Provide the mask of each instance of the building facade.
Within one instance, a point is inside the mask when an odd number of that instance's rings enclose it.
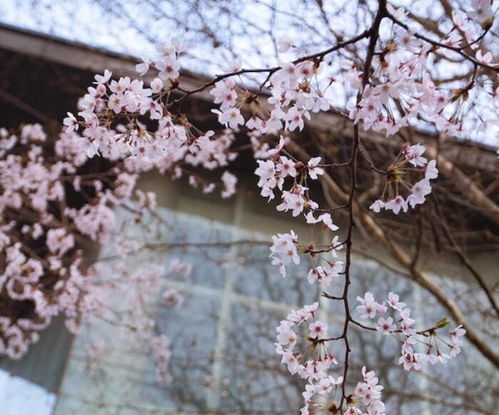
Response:
[[[305,236],[310,232],[304,224],[284,215],[277,215],[272,207],[254,196],[251,172],[243,162],[239,172],[247,175],[234,198],[228,201],[206,196],[180,182],[171,182],[158,175],[148,174],[142,179],[141,188],[157,192],[162,222],[152,218],[148,226],[133,226],[116,231],[126,233],[126,239],[150,240],[155,247],[149,252],[139,252],[127,258],[127,269],[99,277],[105,283],[111,283],[124,293],[139,287],[128,276],[143,264],[160,263],[166,269],[159,282],[160,289],[148,294],[144,310],[159,334],[166,334],[171,342],[172,358],[168,366],[169,382],[159,381],[150,343],[137,333],[103,319],[91,319],[77,336],[70,336],[61,319],[56,321],[22,360],[3,362],[0,380],[0,406],[6,415],[33,415],[266,414],[291,414],[301,406],[302,382],[290,376],[274,351],[274,329],[290,310],[316,301],[322,288],[308,284],[306,262],[295,268],[285,280],[281,278],[269,261],[268,241],[273,233],[293,230]],[[0,27],[0,50],[5,70],[0,91],[2,121],[7,128],[23,122],[40,122],[55,126],[91,82],[94,74],[107,68],[120,75],[133,74],[134,59],[45,36],[8,27]],[[357,331],[351,336],[355,352],[352,367],[375,367],[385,386],[385,399],[392,414],[459,414],[492,413],[499,403],[494,395],[497,384],[497,371],[472,347],[467,348],[462,358],[449,362],[445,368],[408,376],[397,363],[398,345],[381,335]],[[360,252],[355,252],[352,271],[357,281],[352,298],[370,289],[381,298],[387,290],[399,292],[417,313],[418,320],[433,322],[446,315],[446,311],[403,273],[383,250],[359,231],[355,234]],[[432,277],[442,286],[465,297],[471,288],[466,272],[450,254],[428,252],[426,257]],[[473,255],[474,262],[492,281],[498,260],[491,252],[479,252]],[[332,326],[341,325],[341,311],[323,299],[324,305],[323,318]],[[117,297],[114,301],[116,315],[128,316],[130,304]],[[114,247],[102,247],[99,255],[112,265]],[[181,294],[183,304],[164,300],[165,291]],[[193,113],[207,107],[202,98],[189,104]],[[478,326],[487,323],[479,312],[468,317]],[[187,74],[187,82],[195,82],[195,75]],[[185,266],[193,267],[187,276]]]

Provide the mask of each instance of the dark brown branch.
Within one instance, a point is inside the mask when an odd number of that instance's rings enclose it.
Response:
[[[343,293],[342,295],[344,304],[345,316],[343,331],[341,336],[344,340],[345,353],[344,358],[343,380],[341,388],[342,392],[339,408],[342,414],[344,413],[343,404],[347,399],[346,388],[349,366],[349,356],[351,351],[349,342],[348,333],[349,323],[353,321],[350,311],[349,300],[348,295],[351,282],[351,277],[350,273],[351,267],[352,243],[353,230],[355,213],[354,210],[357,185],[357,165],[360,146],[359,125],[357,122],[354,126],[354,133],[352,150],[351,155],[351,173],[350,192],[348,196],[348,224],[346,242],[345,279]],[[368,83],[372,62],[374,56],[376,44],[379,36],[379,28],[382,20],[385,16],[387,12],[386,7],[386,0],[378,0],[378,10],[370,30],[370,35],[362,77],[362,87],[357,96],[357,106],[361,100],[364,89]]]
[[[464,52],[462,47],[456,47],[445,44],[431,39],[419,33],[413,33],[413,36],[428,43],[434,46],[450,50],[460,55],[467,60],[479,66],[486,68],[495,72],[499,72],[499,68],[479,61]],[[409,26],[399,20],[391,14],[387,12],[387,17],[391,20],[396,24],[400,26],[409,31]]]
[[[39,121],[48,125],[51,124],[56,124],[57,122],[42,112],[28,104],[6,90],[0,87],[0,98],[9,104],[14,106],[18,108],[25,113],[30,115]]]
[[[272,74],[281,69],[281,65],[270,68],[242,69],[238,71],[228,73],[215,76],[213,79],[205,83],[199,87],[185,92],[181,97],[173,101],[170,105],[174,105],[182,101],[189,96],[202,91],[214,85],[218,82],[224,79],[241,75],[255,73],[267,73],[268,75],[262,86],[266,83]],[[369,36],[371,30],[366,30],[360,34],[346,41],[339,43],[334,46],[317,53],[305,56],[295,60],[293,63],[296,64],[309,60],[322,59],[329,54],[361,40]]]
[[[467,332],[466,336],[471,343],[479,350],[481,354],[497,367],[499,367],[499,356],[487,343],[468,321],[453,299],[419,267],[416,267],[410,271],[414,281],[431,293],[438,301],[450,314],[457,323],[463,325]],[[365,208],[355,200],[355,216],[365,230],[371,237],[380,242],[398,263],[408,270],[410,270],[412,259],[401,246],[389,238],[387,234],[372,214],[364,209]],[[329,189],[331,193],[341,204],[348,200],[348,194],[343,191],[329,174],[324,174],[321,179]],[[307,161],[310,157],[305,150],[294,143],[290,142],[287,147],[303,160]]]
[[[448,227],[439,205],[434,196],[434,203],[436,211],[440,219],[438,222],[440,226],[443,231],[445,236],[451,245],[453,252],[455,252],[461,262],[468,270],[477,282],[485,294],[496,314],[499,315],[499,308],[491,290],[487,285],[484,279],[476,269],[465,254],[453,236]]]

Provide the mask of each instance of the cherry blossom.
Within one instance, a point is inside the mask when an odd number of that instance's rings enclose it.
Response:
[[[217,110],[213,110],[214,113],[218,114],[218,119],[221,124],[229,128],[236,129],[238,125],[244,124],[244,119],[239,109],[231,107],[221,111]]]
[[[309,328],[310,332],[310,337],[314,339],[317,338],[323,337],[325,335],[327,326],[324,322],[317,320],[310,324],[308,328]]]
[[[96,75],[74,114],[69,111],[63,121],[63,132],[51,142],[40,124],[26,125],[13,133],[0,128],[0,248],[6,263],[0,281],[8,300],[15,304],[30,301],[34,309],[27,318],[0,317],[0,354],[19,359],[56,315],[65,314],[68,327],[75,333],[88,318],[109,316],[108,295],[117,293],[95,276],[107,272],[100,264],[85,264],[82,248],[85,244],[112,245],[121,259],[142,247],[113,232],[126,224],[118,213],[122,209],[132,212],[137,221],[156,208],[155,195],[135,189],[140,175],[154,170],[181,180],[207,194],[218,190],[222,199],[234,196],[238,177],[227,170],[239,154],[249,149],[260,195],[275,204],[276,209],[309,226],[313,240],[304,244],[293,231],[273,235],[269,258],[284,278],[288,267],[300,264],[302,255],[311,258],[307,281],[329,289],[339,281],[345,285],[342,297],[323,292],[324,299],[343,302],[345,309],[345,333],[327,338],[328,325],[318,318],[318,302],[291,312],[277,327],[275,350],[290,373],[306,380],[301,414],[334,413],[381,415],[386,411],[377,374],[362,367],[360,382],[352,383],[347,355],[342,376],[336,377],[330,372],[338,362],[329,349],[342,345],[348,352],[348,324],[385,335],[401,345],[398,362],[406,370],[419,370],[428,365],[446,362],[460,353],[466,331],[462,326],[446,332],[449,321],[445,318],[420,331],[408,308],[393,291],[379,303],[370,291],[357,298],[359,319],[372,320],[372,327],[356,321],[348,308],[352,242],[351,233],[365,204],[356,195],[357,152],[347,162],[322,153],[323,148],[311,148],[311,156],[293,150],[300,142],[298,138],[317,113],[332,110],[355,123],[353,142],[363,150],[359,129],[393,135],[424,123],[447,135],[463,135],[467,99],[478,83],[482,68],[494,69],[494,57],[481,42],[481,33],[490,29],[494,13],[488,0],[471,0],[471,7],[452,10],[451,27],[438,43],[416,32],[406,24],[410,16],[403,8],[379,7],[376,25],[362,35],[318,53],[262,69],[242,69],[239,59],[233,61],[230,70],[189,91],[181,83],[181,45],[175,40],[166,45],[157,59],[144,58],[136,67],[138,78],[116,77],[108,70]],[[384,183],[375,201],[367,203],[371,212],[405,213],[425,203],[432,191],[432,181],[438,178],[437,160],[429,160],[425,146],[410,136],[397,155],[383,169],[367,160],[366,172],[381,177]],[[171,381],[168,367],[172,354],[168,337],[159,333],[143,309],[148,295],[160,292],[163,304],[180,308],[185,298],[177,291],[158,287],[164,267],[151,264],[132,273],[121,264],[114,273],[125,275],[129,290],[120,294],[132,311],[122,322],[148,340],[160,382]],[[451,90],[432,79],[432,64],[437,49],[442,56],[458,53],[475,71],[465,87]],[[219,128],[203,129],[177,109],[185,99],[207,89],[215,107],[206,112],[218,121]],[[350,168],[350,196],[345,206],[332,206],[314,194],[319,185],[336,177],[336,168]],[[346,61],[334,52],[369,37],[366,60]],[[346,112],[337,109],[330,86],[341,83],[350,98]],[[290,35],[283,35],[277,46],[282,58],[299,51]],[[174,258],[167,272],[188,278],[193,266]],[[349,225],[346,234],[330,234],[340,230],[336,209],[346,209]],[[243,85],[244,74],[265,74],[258,89]],[[100,160],[112,166],[92,175],[81,173],[90,163]],[[67,203],[69,191],[83,198],[80,204]],[[340,249],[345,248],[346,260],[337,260]],[[27,248],[35,244],[41,248],[35,254]],[[499,89],[486,91],[496,100]],[[379,31],[382,20],[390,29]],[[376,216],[366,210],[367,221]],[[247,146],[238,144],[246,136]]]
[[[430,181],[438,177],[438,171],[435,160],[428,161],[423,155],[426,149],[422,144],[410,145],[406,142],[401,149],[401,155],[391,164],[386,173],[386,182],[385,193],[392,194],[395,190],[395,196],[387,200],[379,199],[375,201],[370,205],[370,209],[377,213],[383,210],[390,210],[394,213],[407,212],[409,208],[413,208],[425,202],[427,196],[432,192]],[[422,171],[423,167],[426,166],[424,170],[424,178],[411,185],[405,178],[409,170],[407,163]],[[408,190],[408,195],[404,198],[399,192],[402,186]]]
[[[300,258],[298,254],[297,247],[298,240],[296,235],[291,229],[290,233],[273,235],[273,244],[270,249],[271,251],[270,257],[272,258],[272,264],[279,266],[279,270],[282,276],[286,276],[285,266],[292,262],[296,264],[300,264]]]
[[[157,379],[161,382],[167,383],[171,381],[171,377],[168,371],[169,362],[171,358],[170,343],[169,339],[165,335],[162,335],[152,338],[151,345],[153,358],[156,363],[156,373]]]
[[[324,266],[320,266],[312,267],[309,272],[307,279],[311,284],[315,282],[320,282],[326,285],[330,285],[331,281],[339,277],[344,270],[344,265],[343,261],[337,261],[333,263],[328,262]]]
[[[279,38],[278,42],[279,48],[279,52],[282,53],[286,52],[294,46],[294,42],[292,38],[288,35],[284,35]]]
[[[396,325],[393,324],[393,319],[390,317],[386,318],[380,317],[377,323],[377,330],[386,335],[391,333],[396,330]]]
[[[418,331],[414,330],[415,320],[410,317],[411,312],[403,303],[399,301],[399,297],[396,293],[390,292],[387,299],[382,303],[377,303],[371,293],[367,292],[363,298],[357,296],[357,300],[361,304],[356,308],[362,319],[374,319],[379,314],[375,330],[385,335],[392,335],[399,338],[401,345],[401,355],[398,361],[407,371],[422,369],[425,365],[443,362],[458,355],[462,344],[461,337],[467,333],[460,325],[446,335],[450,337],[450,342],[443,339],[441,332],[449,323],[446,318],[437,321],[434,326],[428,329]],[[390,309],[394,312],[394,317],[385,316]],[[438,346],[449,350],[449,354],[443,353]],[[416,351],[417,345],[422,351]]]
[[[286,364],[288,369],[291,374],[297,374],[302,378],[310,380],[318,380],[327,377],[326,372],[333,365],[337,363],[336,358],[329,352],[327,347],[323,341],[325,335],[326,327],[325,323],[315,319],[315,313],[318,308],[318,302],[295,311],[291,311],[285,320],[282,320],[276,330],[277,334],[276,352],[282,357],[282,363]],[[311,343],[316,345],[313,358],[307,358],[299,351],[295,351],[297,346],[302,346],[295,331],[301,325],[310,320],[312,321],[308,324],[309,336],[304,343]],[[306,345],[303,346],[305,351]]]
[[[179,308],[181,307],[185,300],[183,296],[177,291],[172,289],[171,289],[164,291],[162,295],[162,299],[165,304],[170,307]]]

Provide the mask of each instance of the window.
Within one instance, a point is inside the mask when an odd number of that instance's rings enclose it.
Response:
[[[145,307],[148,316],[155,321],[157,333],[165,333],[170,339],[173,356],[169,369],[173,381],[166,385],[157,381],[149,343],[133,332],[105,321],[93,319],[75,339],[70,350],[53,415],[73,415],[232,414],[295,414],[302,403],[303,381],[290,376],[274,351],[274,335],[276,326],[291,310],[313,302],[320,296],[319,287],[307,282],[308,264],[303,262],[298,267],[289,267],[289,276],[284,280],[268,260],[268,237],[260,230],[279,231],[279,224],[255,212],[251,207],[238,202],[233,210],[214,209],[209,203],[199,202],[194,206],[184,201],[183,206],[207,211],[211,219],[165,209],[162,214],[172,226],[153,227],[130,230],[136,238],[149,238],[168,245],[168,251],[143,252],[129,258],[130,268],[159,259],[168,267],[172,260],[178,258],[194,267],[189,278],[175,272],[161,279],[161,289],[146,298],[152,300]],[[493,405],[493,384],[486,384],[495,371],[486,365],[477,365],[479,358],[473,350],[465,350],[464,357],[450,362],[444,371],[408,375],[397,363],[400,348],[394,340],[380,334],[351,329],[351,342],[353,351],[351,365],[359,374],[362,364],[375,369],[381,378],[389,413],[418,414],[475,414],[474,403],[462,389],[472,382],[483,390],[488,400],[484,406]],[[351,272],[355,280],[351,300],[369,289],[379,298],[387,295],[387,287],[395,291],[422,316],[421,321],[432,322],[447,314],[435,303],[421,304],[424,295],[416,285],[372,261],[356,255]],[[342,305],[323,299],[322,319],[328,320],[331,330],[340,331]],[[166,307],[160,294],[167,289],[177,290],[186,300],[180,308]],[[127,306],[120,296],[114,299],[117,314],[127,316]],[[116,274],[102,277],[112,279],[114,284],[129,284],[129,279]],[[333,345],[331,351],[341,360],[342,348]],[[293,225],[299,235],[306,235],[309,230]],[[184,245],[185,240],[205,245],[192,247]],[[280,231],[289,231],[289,223],[282,222]],[[105,345],[105,351],[99,354],[95,345]],[[93,360],[88,358],[89,346],[96,356]],[[101,255],[113,254],[109,246]],[[443,279],[441,284],[456,284]],[[438,395],[432,391],[438,384]]]

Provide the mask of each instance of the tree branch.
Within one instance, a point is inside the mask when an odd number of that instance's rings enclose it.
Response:
[[[474,328],[467,320],[459,308],[455,301],[450,298],[441,287],[430,278],[430,276],[418,267],[413,267],[411,270],[412,259],[403,248],[389,238],[381,226],[373,216],[364,209],[362,205],[355,201],[355,217],[360,221],[363,228],[387,250],[398,263],[408,270],[418,284],[430,292],[450,314],[457,324],[461,324],[467,331],[466,335],[468,339],[480,352],[485,357],[498,368],[499,366],[499,356],[481,337]],[[348,201],[348,194],[344,192],[330,175],[326,173],[320,178],[329,188],[332,195],[339,199],[341,204]],[[310,157],[303,148],[300,148],[297,144],[289,142],[288,147],[303,160],[308,160]]]

